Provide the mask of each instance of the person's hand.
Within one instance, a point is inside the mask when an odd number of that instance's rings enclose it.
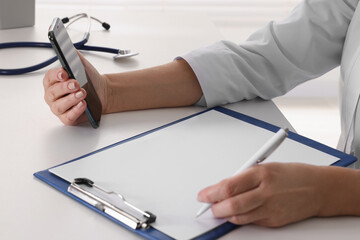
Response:
[[[73,79],[69,79],[67,72],[62,68],[58,69],[52,69],[47,72],[43,80],[43,84],[45,92],[44,98],[53,113],[66,125],[75,125],[79,123],[87,121],[87,118],[84,112],[86,108],[86,103],[84,100],[86,96],[86,90],[80,87],[80,83]],[[107,84],[106,77],[99,74],[97,70],[80,54],[79,55],[89,78],[88,80],[92,82],[102,104],[103,114],[106,110],[106,88]]]
[[[199,192],[198,196],[198,200],[202,202],[214,203],[211,210],[216,218],[224,218],[233,223],[241,225],[251,223],[264,226],[273,227],[281,226],[307,218],[318,214],[322,200],[321,192],[319,188],[319,175],[316,166],[292,163],[288,164],[276,163],[269,163],[252,167],[240,174],[224,180]]]

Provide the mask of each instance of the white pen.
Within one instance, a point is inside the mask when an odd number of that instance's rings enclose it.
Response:
[[[237,170],[233,175],[233,176],[238,174],[251,167],[265,160],[272,152],[278,148],[283,141],[288,135],[288,129],[286,128],[284,129],[280,128],[277,133],[266,142],[256,153]],[[198,217],[211,208],[212,204],[208,203],[205,203],[197,213],[196,218]]]

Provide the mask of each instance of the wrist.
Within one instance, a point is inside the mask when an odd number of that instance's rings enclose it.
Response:
[[[134,91],[136,88],[133,83],[130,72],[123,72],[125,73],[105,74],[104,73],[103,77],[106,83],[106,104],[104,113],[108,114],[109,113],[124,112],[122,111],[136,110],[131,105],[133,100],[132,96],[137,95]]]
[[[355,215],[360,216],[360,171],[341,167],[335,167],[331,166],[329,167],[320,167],[318,173],[320,177],[318,188],[318,195],[320,200],[318,216],[328,216],[351,215]]]
[[[102,87],[103,93],[102,91],[100,99],[102,103],[102,114],[106,114],[111,112],[110,109],[110,105],[109,103],[111,98],[109,88],[110,90],[109,81],[110,83],[109,78],[107,74],[103,74],[102,76],[101,74],[102,81],[101,81],[103,85]]]

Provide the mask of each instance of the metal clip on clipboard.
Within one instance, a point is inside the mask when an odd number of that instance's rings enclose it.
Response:
[[[125,199],[122,195],[112,191],[108,191],[93,183],[94,182],[86,178],[76,178],[70,185],[68,188],[68,192],[73,194],[88,203],[130,227],[134,229],[138,229],[140,228],[144,229],[148,228],[151,223],[155,222],[156,216],[149,212],[141,210],[129,203]]]

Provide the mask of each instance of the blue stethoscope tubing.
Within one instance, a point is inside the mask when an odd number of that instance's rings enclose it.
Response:
[[[51,64],[57,60],[57,56],[55,56],[38,64],[27,67],[22,68],[6,69],[0,69],[0,75],[18,75],[27,73],[39,70]],[[0,49],[17,48],[52,48],[52,44],[45,42],[9,42],[7,43],[0,43]],[[119,53],[119,49],[104,47],[85,45],[88,40],[86,39],[81,40],[81,41],[74,43],[75,48],[79,50],[94,51],[110,53],[117,54]]]
[[[103,27],[107,30],[110,28],[110,25],[95,18],[85,13],[80,13],[68,18],[64,18],[65,22],[69,22],[68,26],[81,18],[86,17],[88,18],[88,27],[83,39],[75,43],[74,44],[75,48],[79,50],[93,51],[109,53],[117,54],[116,58],[117,57],[129,57],[139,54],[137,53],[130,53],[130,50],[122,50],[113,48],[85,45],[88,41],[90,33],[90,24],[91,18],[101,23]],[[38,64],[22,68],[6,69],[0,69],[0,75],[18,75],[33,72],[41,69],[53,63],[58,59],[57,56],[55,56]],[[0,43],[0,49],[19,48],[52,48],[51,43],[45,42],[7,42],[5,43]],[[68,20],[74,19],[76,19],[71,22]]]

